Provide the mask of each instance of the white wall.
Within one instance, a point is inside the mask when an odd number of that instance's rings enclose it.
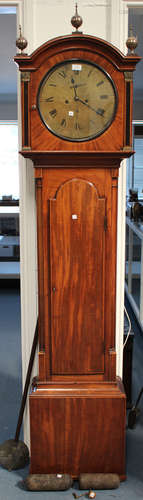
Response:
[[[55,37],[59,35],[64,35],[69,34],[74,30],[70,22],[72,15],[73,17],[75,6],[75,2],[72,0],[62,0],[61,2],[57,0],[39,0],[34,0],[33,4],[34,8],[34,16],[35,24],[34,31],[35,43],[39,45],[48,39]],[[106,12],[108,7],[108,3],[104,0],[100,0],[100,3],[94,0],[90,0],[90,2],[84,1],[86,0],[81,0],[78,4],[78,10],[83,19],[83,26],[81,29],[84,33],[94,35],[103,37],[106,36]],[[39,29],[39,25],[43,26],[42,27],[41,33]],[[36,23],[36,19],[40,20],[38,24]]]
[[[23,381],[25,378],[28,360],[38,311],[37,304],[37,260],[36,237],[36,222],[35,191],[33,169],[32,163],[21,158],[20,163],[21,218],[21,296],[22,332]],[[71,17],[74,13],[75,2],[72,0],[38,0],[23,0],[23,15],[22,30],[29,42],[28,49],[28,54],[45,41],[56,36],[71,33],[72,29],[70,22]],[[127,10],[123,0],[89,0],[80,0],[78,3],[78,9],[83,18],[83,32],[104,38],[116,45],[123,50],[125,46],[125,40],[127,37]],[[119,184],[118,237],[117,287],[117,374],[122,375],[122,348],[123,328],[124,306],[124,261],[125,217],[125,167],[121,167],[120,172]],[[25,441],[29,444],[29,423],[27,409],[25,415]],[[38,370],[35,364],[34,373]]]

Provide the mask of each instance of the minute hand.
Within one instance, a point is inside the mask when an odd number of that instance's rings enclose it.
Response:
[[[80,102],[85,105],[97,114],[101,116],[103,116],[103,114],[102,110],[100,111],[101,110],[97,110],[81,99],[77,96],[76,96],[75,100]]]

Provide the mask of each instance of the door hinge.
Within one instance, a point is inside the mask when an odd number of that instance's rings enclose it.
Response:
[[[107,228],[107,216],[104,216],[104,229],[106,232]]]

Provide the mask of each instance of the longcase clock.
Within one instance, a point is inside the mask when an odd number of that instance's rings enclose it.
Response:
[[[118,177],[121,160],[132,155],[132,74],[139,59],[136,55],[126,56],[110,44],[98,38],[87,35],[76,34],[53,39],[38,48],[31,56],[19,55],[15,57],[21,72],[22,116],[22,156],[32,159],[35,169],[37,208],[39,300],[39,371],[37,382],[30,395],[31,461],[31,473],[69,473],[76,479],[81,472],[110,472],[119,474],[121,479],[125,479],[125,430],[126,400],[121,380],[116,375],[115,329],[117,205]]]

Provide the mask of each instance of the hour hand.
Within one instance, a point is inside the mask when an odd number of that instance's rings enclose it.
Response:
[[[70,86],[70,88],[74,88],[75,89],[79,87],[84,86],[87,84],[85,83],[80,83],[82,84],[77,84]]]

